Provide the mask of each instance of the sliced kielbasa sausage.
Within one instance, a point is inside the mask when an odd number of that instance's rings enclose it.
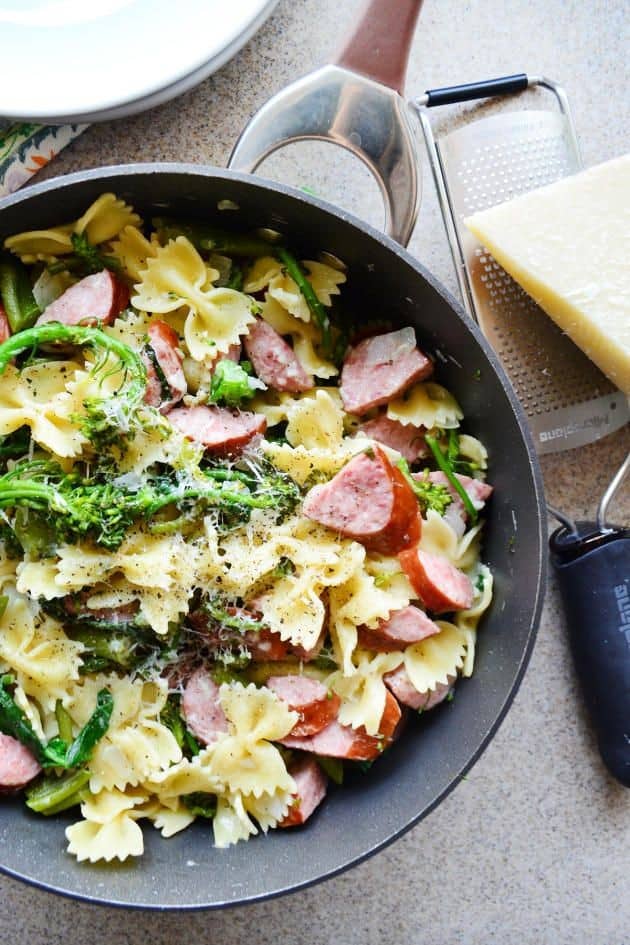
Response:
[[[294,795],[294,800],[286,816],[278,825],[283,828],[301,825],[307,820],[326,795],[327,787],[327,777],[314,758],[305,757],[289,767],[289,772],[296,782],[296,791]]]
[[[301,738],[289,735],[279,741],[286,747],[304,750],[319,755],[361,761],[371,761],[378,757],[391,742],[401,718],[401,710],[395,697],[388,691],[383,715],[377,735],[368,735],[363,726],[354,729],[350,726],[341,725],[336,719],[319,732],[311,736]]]
[[[325,685],[319,681],[308,677],[297,675],[287,675],[283,676],[273,676],[268,679],[266,685],[271,690],[294,711],[299,714],[299,719],[289,734],[299,737],[308,736],[320,731],[336,718],[339,710],[340,700],[336,694],[329,692]]]
[[[405,425],[389,418],[384,414],[364,423],[358,428],[360,432],[382,444],[398,451],[411,464],[429,453],[424,439],[424,428],[420,428],[410,425]]]
[[[417,690],[411,680],[404,665],[382,677],[385,683],[400,703],[415,710],[428,711],[444,701],[452,690],[455,682],[455,677],[448,676],[449,682],[445,684],[438,683],[434,689],[422,693]]]
[[[346,536],[361,542],[366,548],[386,554],[394,554],[419,542],[421,522],[417,500],[411,488],[400,471],[393,466],[385,454],[378,446],[375,450],[357,455],[328,483],[316,486],[306,496],[302,512],[308,517]]]
[[[410,327],[399,330],[366,338],[348,352],[345,357],[341,375],[340,392],[346,412],[362,414],[374,407],[387,403],[404,392],[411,384],[429,377],[433,369],[432,362],[417,348],[414,329]]]
[[[219,454],[228,454],[238,452],[250,442],[256,435],[264,432],[266,428],[266,419],[263,415],[214,406],[197,406],[193,407],[177,407],[169,412],[169,421],[189,439],[202,443],[208,449]]]
[[[364,626],[358,627],[358,642],[360,647],[370,650],[380,652],[400,651],[408,646],[439,632],[440,628],[421,610],[412,604],[394,612],[385,620],[381,620],[374,630]]]
[[[399,559],[402,566],[418,596],[428,610],[438,614],[458,610],[465,610],[471,607],[473,599],[473,589],[470,579],[443,556],[435,555],[415,548],[400,552]]]
[[[159,319],[149,324],[148,331],[149,341],[143,357],[147,372],[147,390],[145,396],[145,402],[154,407],[158,407],[163,413],[167,412],[184,397],[187,391],[187,382],[182,368],[183,356],[179,348],[179,337],[171,326]]]
[[[244,347],[258,377],[267,385],[278,391],[285,392],[298,392],[308,390],[314,386],[312,378],[305,370],[291,347],[274,328],[262,319],[258,319],[249,329],[249,333],[244,339]]]
[[[86,277],[70,287],[58,298],[49,304],[37,320],[36,325],[56,321],[68,325],[91,324],[95,323],[110,324],[127,305],[129,300],[129,291],[126,285],[119,280],[107,269]]]
[[[228,731],[227,720],[219,701],[219,688],[205,669],[198,669],[189,679],[185,686],[182,698],[182,710],[187,726],[195,737],[204,744],[208,745],[215,741],[221,734]]]
[[[24,787],[41,772],[41,767],[37,760],[28,748],[12,736],[0,733],[0,792],[18,790]]]

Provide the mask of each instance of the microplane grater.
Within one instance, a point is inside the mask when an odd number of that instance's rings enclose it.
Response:
[[[630,418],[629,402],[491,256],[464,225],[465,217],[580,170],[581,160],[566,95],[554,81],[522,75],[427,92],[413,103],[421,122],[460,287],[467,310],[476,321],[499,356],[524,407],[539,454],[557,452],[590,443],[626,424]],[[556,100],[557,109],[529,109],[521,108],[468,121],[436,139],[426,108],[483,97],[521,92],[536,85],[550,91]]]

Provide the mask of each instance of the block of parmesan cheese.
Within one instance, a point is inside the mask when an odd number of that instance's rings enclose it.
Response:
[[[630,395],[630,158],[628,154],[473,215],[465,220],[466,225],[499,263],[621,390]]]

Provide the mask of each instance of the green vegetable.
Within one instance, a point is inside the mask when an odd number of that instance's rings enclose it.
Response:
[[[108,729],[114,705],[113,697],[107,689],[103,689],[98,692],[96,707],[89,720],[81,730],[68,749],[65,760],[65,767],[72,767],[80,765],[88,761],[97,742],[101,739]]]
[[[182,795],[181,799],[184,805],[196,816],[202,817],[210,819],[214,818],[217,808],[217,799],[215,795],[203,792],[196,792],[186,795]]]
[[[210,402],[217,404],[224,404],[230,407],[238,407],[242,405],[243,401],[251,399],[255,393],[255,389],[251,385],[249,373],[243,365],[236,363],[229,359],[224,358],[217,363],[212,376],[209,398]]]
[[[182,509],[192,504],[212,507],[242,522],[252,508],[270,508],[280,512],[292,509],[299,498],[299,489],[288,477],[266,468],[258,475],[209,469],[199,470],[196,479],[188,478],[181,483],[165,477],[148,480],[135,491],[109,482],[95,482],[75,470],[67,474],[53,461],[34,460],[17,463],[11,471],[0,477],[0,508],[27,508],[46,516],[46,525],[57,544],[90,538],[103,547],[114,551],[121,544],[129,527],[139,519],[150,520],[161,510],[173,505]],[[220,483],[222,479],[233,481],[234,487],[228,488]]]
[[[277,564],[272,573],[273,577],[280,578],[294,573],[296,569],[292,561],[287,556],[281,556]]]
[[[21,332],[0,345],[0,375],[11,360],[23,351],[58,342],[70,345],[86,346],[94,350],[101,358],[92,371],[95,376],[102,374],[110,354],[118,361],[116,371],[120,370],[123,378],[120,388],[108,397],[87,399],[84,404],[87,413],[76,418],[82,430],[95,447],[100,448],[113,442],[120,443],[121,438],[132,433],[138,421],[137,412],[144,402],[147,375],[145,366],[140,356],[131,348],[119,340],[106,334],[100,328],[66,325],[56,322],[48,322]]]
[[[160,722],[168,728],[174,736],[179,746],[189,757],[199,754],[200,746],[192,734],[186,726],[180,711],[180,695],[170,694],[160,714]]]
[[[84,274],[93,274],[106,269],[118,271],[120,267],[118,261],[115,257],[102,254],[98,248],[90,243],[85,233],[72,233],[71,240],[75,256],[78,266]],[[71,262],[67,260],[66,269]]]
[[[215,597],[206,599],[202,606],[202,610],[214,621],[226,629],[231,629],[244,634],[250,631],[260,631],[264,626],[264,622],[247,616],[243,612],[236,608],[227,608],[218,598]]]
[[[30,431],[28,427],[21,427],[13,433],[0,438],[0,463],[7,459],[18,458],[28,452],[30,443]]]
[[[243,291],[244,275],[242,268],[233,263],[232,264],[229,277],[225,287],[238,291]]]
[[[316,759],[319,765],[322,769],[335,784],[342,785],[344,778],[344,767],[342,759],[323,756],[317,756]]]
[[[113,698],[107,689],[100,690],[97,696],[97,705],[91,717],[70,745],[61,737],[55,737],[45,744],[40,741],[28,719],[7,690],[7,685],[3,678],[0,682],[0,731],[17,739],[30,750],[44,768],[49,767],[73,768],[88,761],[95,745],[107,730],[113,709]],[[69,724],[64,720],[64,731]]]
[[[41,312],[34,297],[30,280],[27,269],[18,260],[3,254],[0,258],[0,296],[13,335],[33,326]]]
[[[72,742],[72,720],[69,714],[62,704],[61,700],[57,700],[55,707],[55,715],[59,732],[59,737],[64,741],[68,743]]]
[[[54,462],[27,461],[17,464],[11,472],[0,477],[0,508],[28,508],[46,516],[46,524],[52,531],[55,541],[59,544],[85,537],[91,537],[104,548],[115,549],[120,545],[128,528],[136,518],[139,504],[152,500],[154,494],[132,493],[110,484],[87,484],[77,472],[66,474]]]
[[[160,714],[160,722],[170,730],[174,736],[179,747],[183,749],[185,744],[185,739],[186,727],[180,713],[180,700],[179,696],[173,694],[168,696],[167,700]]]
[[[310,282],[302,270],[296,258],[286,249],[282,247],[276,247],[273,251],[275,256],[281,261],[288,274],[296,283],[314,319],[320,330],[322,338],[322,349],[325,355],[329,356],[332,352],[331,346],[330,323],[329,317],[325,307],[318,298]]]
[[[162,401],[170,401],[173,395],[171,388],[153,346],[148,342],[144,347],[144,353],[151,362],[156,375],[160,384],[160,393]]]
[[[173,239],[183,235],[198,249],[204,251],[211,251],[229,256],[246,257],[258,257],[273,254],[273,246],[263,239],[229,231],[203,224],[183,224],[168,218],[155,218],[153,223],[162,241]]]
[[[54,548],[54,531],[47,520],[45,512],[39,513],[26,507],[20,507],[16,511],[13,523],[13,532],[22,549],[34,560],[50,556]]]
[[[38,738],[25,714],[14,701],[3,681],[0,687],[0,731],[15,738],[27,747],[33,753],[40,763],[45,764],[48,760],[45,754],[45,748]]]
[[[49,816],[56,814],[80,803],[88,797],[90,793],[87,786],[90,778],[90,772],[85,769],[80,769],[69,774],[59,777],[52,775],[44,778],[35,785],[27,789],[25,794],[26,804],[34,812]]]
[[[439,468],[446,476],[448,480],[461,498],[470,519],[473,524],[477,522],[478,514],[470,497],[457,477],[452,465],[452,459],[449,459],[448,454],[444,454],[436,438],[428,434],[425,437],[425,441],[433,453],[436,462]]]
[[[446,486],[430,482],[427,474],[420,480],[415,479],[411,474],[407,461],[402,457],[397,463],[397,468],[401,471],[417,498],[422,510],[425,515],[428,509],[432,509],[440,515],[444,515],[445,511],[452,502],[452,498]]]
[[[90,660],[90,671],[94,671],[93,667],[97,665],[99,670],[114,667],[118,667],[129,670],[136,667],[144,658],[145,654],[139,649],[137,639],[129,632],[120,631],[114,632],[104,629],[75,626],[70,626],[66,631],[67,635],[73,640],[83,643]],[[82,655],[85,664],[86,654]]]
[[[4,615],[9,602],[9,597],[3,594],[0,598],[0,618]],[[0,685],[11,684],[5,682],[9,678],[9,674],[6,674],[0,678]]]

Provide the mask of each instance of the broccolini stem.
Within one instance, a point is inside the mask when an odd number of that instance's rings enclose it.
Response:
[[[12,336],[0,346],[0,374],[9,362],[24,350],[46,344],[61,342],[72,345],[86,346],[103,353],[112,353],[116,355],[135,380],[142,377],[143,385],[143,395],[146,382],[146,369],[140,357],[127,345],[115,338],[105,334],[100,328],[66,325],[59,322],[48,322],[28,329]]]
[[[48,776],[26,791],[26,804],[32,811],[48,816],[57,813],[81,802],[89,792],[86,788],[90,778],[90,772],[84,769],[80,769],[64,777]]]
[[[219,506],[237,506],[260,509],[278,507],[278,496],[271,494],[264,496],[253,495],[245,491],[231,491],[200,486],[196,488],[186,489],[175,489],[148,502],[145,512],[146,517],[150,518],[157,512],[171,504],[197,498],[213,503]]]
[[[49,510],[64,513],[69,511],[69,506],[54,486],[44,483],[14,479],[5,486],[0,486],[0,508],[21,505],[44,511]]]
[[[321,332],[322,338],[322,350],[327,357],[331,355],[330,320],[325,308],[318,298],[310,282],[303,272],[296,258],[285,247],[276,247],[273,251],[275,256],[282,262],[291,278],[295,281],[311,312]]]
[[[467,513],[472,523],[475,524],[478,518],[478,513],[469,495],[457,477],[448,458],[442,451],[436,438],[428,434],[425,437],[425,441],[431,450],[439,468],[446,476],[448,480],[461,498]]]
[[[65,742],[69,743],[73,740],[72,725],[72,720],[69,714],[62,704],[61,700],[57,700],[55,707],[55,715],[59,732],[59,737]]]
[[[26,268],[17,260],[4,256],[0,260],[0,295],[12,333],[16,334],[32,326],[41,312],[33,295],[31,284]]]

